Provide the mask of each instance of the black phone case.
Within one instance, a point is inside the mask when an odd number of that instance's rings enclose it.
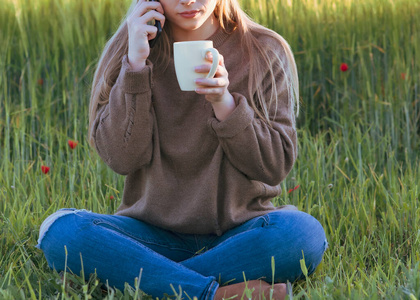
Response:
[[[157,28],[157,33],[155,38],[151,40],[149,40],[149,44],[150,48],[153,48],[156,43],[156,42],[160,36],[160,35],[162,31],[161,22],[157,20],[155,20],[155,22],[154,26],[158,27]],[[153,1],[159,1],[157,0],[150,0]]]

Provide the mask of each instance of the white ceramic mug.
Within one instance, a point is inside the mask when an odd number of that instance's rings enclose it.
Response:
[[[213,46],[213,41],[196,41],[174,42],[174,60],[176,75],[181,91],[193,91],[198,87],[195,83],[195,80],[199,78],[211,78],[215,75],[219,61],[219,53]],[[204,58],[208,52],[212,52],[213,60],[211,69],[208,74],[195,72],[195,67],[210,62]]]

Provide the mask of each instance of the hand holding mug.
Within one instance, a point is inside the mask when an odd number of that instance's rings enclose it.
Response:
[[[188,42],[182,42],[174,43],[174,61],[176,74],[181,90],[186,91],[194,91],[199,94],[205,95],[206,100],[212,103],[213,109],[216,116],[220,121],[225,119],[232,113],[236,106],[233,96],[229,93],[228,88],[229,82],[228,77],[228,73],[225,67],[223,57],[213,46],[212,41],[192,41]]]
[[[181,90],[184,91],[195,91],[198,86],[195,81],[196,79],[205,77],[208,78],[212,78],[216,73],[220,56],[218,52],[213,46],[213,42],[204,40],[205,41],[195,41],[175,42],[173,46],[174,52],[174,62],[177,79]],[[198,66],[207,63],[208,69],[204,72],[196,72],[195,69]],[[211,52],[215,60],[209,64],[205,57]]]
[[[136,5],[133,11],[127,19],[128,35],[128,60],[131,66],[135,69],[141,69],[144,65],[150,53],[149,40],[155,38],[157,33],[157,28],[149,23],[155,20],[161,21],[162,27],[165,21],[164,12],[162,6],[159,2],[140,0]]]
[[[199,86],[194,90],[199,94],[206,95],[206,100],[213,103],[231,101],[232,97],[228,90],[229,83],[228,74],[224,64],[224,60],[223,56],[219,54],[219,58],[218,63],[214,77],[208,78],[199,78],[194,81]],[[204,64],[196,67],[195,71],[199,73],[209,73],[210,64]],[[213,62],[213,57],[209,52],[206,56],[206,58],[209,62]]]

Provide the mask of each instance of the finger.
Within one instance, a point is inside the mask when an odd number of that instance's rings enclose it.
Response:
[[[156,26],[152,25],[146,25],[146,31],[148,40],[152,40],[152,39],[156,38],[157,32],[158,30]]]
[[[219,65],[217,68],[215,75],[215,77],[226,77],[226,78],[228,77],[228,73],[227,70],[224,65]]]
[[[164,11],[162,6],[159,2],[155,1],[140,1],[142,2],[138,2],[137,6],[134,9],[128,18],[128,22],[133,22],[140,17],[142,17],[150,11],[155,11],[161,14],[162,15],[164,15]]]
[[[219,65],[224,67],[225,66],[224,62],[224,58],[223,55],[219,54]]]
[[[162,27],[163,27],[165,20],[165,16],[160,13],[156,11],[152,10],[144,14],[143,16],[135,18],[130,20],[129,27],[134,29],[134,31],[136,31],[144,25],[146,24],[153,25],[155,20],[157,20],[161,22]]]
[[[154,20],[156,21],[160,21],[162,26],[162,28],[165,22],[165,16],[159,12],[158,12],[154,10],[150,10],[152,11],[149,11],[140,18],[141,19],[147,21],[145,22],[150,22]]]
[[[195,68],[195,72],[200,73],[207,73],[209,72],[211,68],[211,64],[204,64],[202,65],[196,66]]]
[[[195,80],[196,84],[203,87],[225,87],[228,85],[228,81],[224,78],[200,78]]]
[[[205,56],[205,59],[209,61],[210,62],[214,61],[213,60],[213,56],[211,52],[207,52]]]
[[[214,76],[218,78],[223,77],[227,78],[228,77],[228,73],[225,67],[219,65],[216,70],[216,72]],[[203,65],[198,66],[195,68],[195,72],[200,73],[209,73],[211,69],[211,65],[207,64],[205,64]]]
[[[210,62],[213,62],[213,56],[211,52],[207,52],[205,58],[207,60]],[[217,63],[221,66],[225,66],[224,61],[224,57],[219,52],[219,63]]]
[[[141,16],[145,13],[150,10],[155,10],[163,14],[164,12],[163,8],[160,2],[158,1],[139,1],[135,7],[130,15],[133,15],[138,17]]]
[[[214,96],[220,96],[224,94],[225,90],[224,88],[209,88],[199,87],[195,89],[195,92],[199,94]]]
[[[211,70],[212,66],[212,64],[203,64],[195,67],[195,72],[200,73],[207,73]],[[220,66],[217,66],[216,72],[224,73],[223,72],[224,67]]]

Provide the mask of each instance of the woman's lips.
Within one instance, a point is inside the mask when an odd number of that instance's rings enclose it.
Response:
[[[185,18],[194,18],[197,14],[198,16],[199,10],[195,10],[193,11],[188,11],[180,13],[181,16]]]

